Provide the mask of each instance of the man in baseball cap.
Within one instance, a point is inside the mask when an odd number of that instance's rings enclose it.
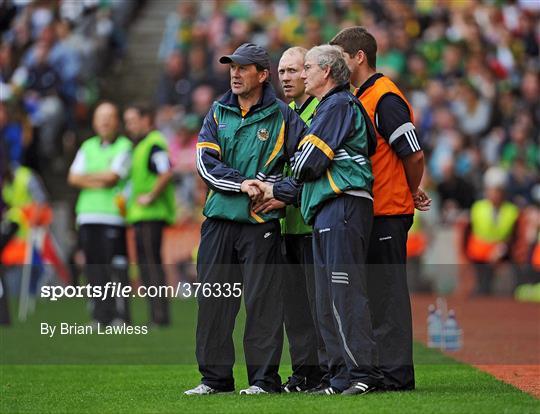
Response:
[[[197,143],[197,170],[210,189],[203,212],[206,217],[201,230],[201,239],[197,259],[197,281],[203,285],[219,288],[223,294],[198,295],[198,315],[196,341],[196,353],[202,383],[192,389],[185,391],[185,395],[205,395],[235,391],[233,369],[235,354],[232,335],[242,295],[245,303],[246,315],[244,348],[249,387],[239,392],[248,395],[281,392],[281,379],[278,372],[283,342],[283,305],[281,293],[282,276],[277,264],[281,262],[281,240],[279,219],[284,216],[284,204],[258,212],[254,211],[252,201],[261,195],[256,179],[272,184],[281,179],[285,165],[294,153],[305,128],[304,122],[287,104],[277,99],[274,89],[268,81],[270,64],[268,53],[262,48],[250,43],[242,44],[232,55],[222,56],[218,62],[229,65],[231,89],[213,104],[204,121]],[[291,187],[290,198],[297,200],[297,189]]]

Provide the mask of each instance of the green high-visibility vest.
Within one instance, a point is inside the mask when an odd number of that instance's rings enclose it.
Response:
[[[285,218],[280,220],[282,234],[292,234],[299,235],[312,233],[312,226],[306,224],[301,214],[300,209],[291,204],[286,206]],[[309,126],[316,108],[319,102],[316,98],[308,98],[307,104],[299,115],[304,122]],[[293,110],[298,111],[295,101],[291,101],[289,105]],[[290,168],[287,164],[285,168],[285,175],[290,176]]]
[[[85,174],[95,173],[109,171],[112,163],[115,158],[123,153],[131,151],[132,147],[131,141],[126,136],[120,136],[113,142],[108,145],[103,146],[100,136],[94,136],[83,143],[80,150],[83,151],[85,159]],[[120,195],[125,187],[126,180],[121,178],[115,186],[107,188],[93,188],[81,189],[76,206],[76,214],[82,214],[91,213],[106,214],[116,216],[121,216],[116,197]]]
[[[10,207],[21,207],[32,202],[32,197],[28,189],[31,177],[31,169],[21,166],[15,170],[13,182],[5,182],[2,191],[2,196],[5,203]]]
[[[487,242],[503,242],[508,240],[512,233],[514,226],[519,215],[519,208],[512,203],[508,202],[503,202],[495,216],[495,207],[489,200],[485,199],[474,203],[471,209],[471,225],[473,234],[480,239]]]
[[[175,203],[173,186],[170,181],[166,187],[154,201],[154,202],[147,206],[140,205],[137,201],[138,196],[151,192],[155,185],[159,175],[149,169],[149,159],[151,155],[151,149],[156,146],[167,152],[168,148],[166,141],[162,134],[158,131],[152,131],[142,140],[136,145],[133,152],[131,177],[131,193],[128,201],[127,210],[127,219],[129,223],[145,221],[164,221],[169,224],[175,223]]]
[[[6,214],[6,218],[10,221],[18,224],[17,237],[21,238],[25,238],[28,230],[28,225],[25,219],[21,208],[33,202],[32,196],[29,191],[29,185],[32,174],[31,169],[21,166],[15,170],[13,182],[5,182],[2,191],[2,197],[8,208]]]

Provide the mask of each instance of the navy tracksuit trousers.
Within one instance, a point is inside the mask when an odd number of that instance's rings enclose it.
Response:
[[[378,385],[383,378],[378,368],[378,352],[372,329],[371,315],[367,292],[367,278],[366,259],[373,218],[373,203],[370,199],[344,194],[325,203],[317,214],[314,224],[314,252],[317,312],[321,332],[326,348],[331,379],[330,384],[341,391],[349,387],[351,382],[359,381],[369,385]]]
[[[373,226],[367,259],[369,272],[367,285],[372,315],[373,330],[378,347],[379,359],[379,366],[384,376],[383,384],[385,389],[402,391],[415,389],[415,379],[413,361],[413,348],[411,307],[407,283],[406,262],[407,258],[406,254],[407,234],[413,220],[412,216],[385,216],[374,218]]]
[[[306,385],[310,388],[316,387],[322,381],[326,380],[327,368],[327,358],[323,340],[319,331],[316,310],[314,270],[313,261],[313,247],[312,234],[304,235],[284,234],[283,239],[285,250],[285,275],[283,279],[284,323],[288,339],[292,366],[293,376],[306,381]]]
[[[283,320],[282,275],[276,268],[280,258],[280,226],[277,220],[261,224],[248,224],[208,218],[203,224],[201,230],[201,240],[197,261],[197,281],[210,287],[214,293],[219,289],[223,292],[227,291],[225,284],[241,284],[246,311],[246,319],[244,333],[244,349],[249,385],[256,385],[269,392],[279,392],[281,388],[281,379],[278,373],[283,343]],[[221,391],[234,391],[233,367],[235,360],[235,350],[232,336],[241,301],[240,297],[210,294],[206,298],[202,288],[197,297],[199,306],[196,339],[196,355],[202,377],[202,383]]]

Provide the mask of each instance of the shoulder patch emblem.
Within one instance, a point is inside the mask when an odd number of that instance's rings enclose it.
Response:
[[[257,138],[262,141],[266,141],[269,137],[269,131],[266,129],[261,129],[257,131]]]

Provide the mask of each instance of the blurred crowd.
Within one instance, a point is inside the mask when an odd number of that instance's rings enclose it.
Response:
[[[250,41],[265,47],[273,60],[272,81],[279,95],[276,67],[282,52],[290,46],[310,47],[327,42],[342,28],[354,25],[364,25],[378,41],[377,70],[392,78],[408,96],[415,111],[415,123],[424,147],[427,167],[423,185],[434,199],[436,221],[451,225],[467,214],[474,202],[483,197],[484,174],[489,167],[500,166],[506,171],[504,194],[524,213],[540,204],[539,176],[540,162],[540,57],[540,3],[532,0],[499,1],[417,0],[370,1],[332,0],[257,0],[251,1],[209,0],[203,2],[179,0],[176,10],[165,20],[163,37],[156,54],[163,67],[155,92],[156,124],[168,140],[172,165],[175,171],[176,196],[180,206],[179,219],[196,216],[204,202],[205,189],[195,172],[195,146],[202,121],[213,101],[229,88],[228,66],[217,63],[219,56],[230,53],[242,43]],[[137,2],[132,0],[6,0],[0,4],[0,132],[9,143],[12,158],[40,165],[33,157],[54,159],[60,150],[59,141],[77,127],[77,122],[98,99],[97,82],[114,59],[121,59],[126,48],[124,28]],[[527,261],[528,249],[538,239],[537,216],[526,213],[518,239],[523,246],[516,260]]]
[[[5,0],[0,3],[0,129],[3,139],[8,142],[11,161],[18,163],[23,163],[42,173],[51,168],[59,170],[67,164],[63,147],[76,144],[77,130],[89,120],[89,110],[100,98],[99,79],[123,56],[126,46],[124,30],[140,0]]]
[[[364,25],[378,41],[377,69],[396,81],[410,99],[415,111],[415,121],[426,153],[427,167],[423,184],[436,201],[434,222],[452,225],[461,219],[468,220],[468,212],[475,201],[483,198],[485,172],[492,166],[504,167],[506,198],[516,204],[524,214],[515,225],[517,252],[512,258],[519,262],[527,262],[538,235],[534,206],[540,203],[538,188],[540,163],[540,80],[539,75],[540,5],[531,1],[498,2],[492,1],[372,1],[356,2],[344,0],[328,1],[227,1],[179,2],[176,11],[168,16],[157,58],[163,61],[163,71],[155,96],[158,113],[158,123],[170,141],[178,177],[196,176],[192,156],[202,119],[214,99],[228,89],[227,67],[218,63],[219,56],[230,52],[244,42],[250,41],[266,47],[272,59],[274,87],[281,94],[275,69],[283,51],[291,46],[311,47],[328,41],[342,28],[354,25]],[[182,194],[200,188],[193,185]],[[200,196],[191,196],[190,200],[203,200]]]
[[[482,175],[489,166],[502,165],[510,174],[509,197],[521,206],[533,203],[531,189],[537,181],[540,156],[538,148],[540,120],[538,98],[540,94],[539,69],[540,8],[534,2],[442,1],[310,1],[227,1],[179,2],[177,10],[167,18],[158,56],[165,64],[156,93],[156,103],[160,110],[159,122],[175,148],[193,148],[201,121],[214,99],[228,89],[227,67],[218,63],[218,57],[233,50],[243,42],[252,41],[268,49],[275,68],[282,52],[293,45],[309,47],[326,42],[342,28],[353,25],[362,25],[375,35],[378,43],[377,69],[397,81],[411,99],[415,112],[416,122],[428,156],[428,176],[426,182],[439,197],[441,215],[451,221],[459,210],[470,208],[482,189]],[[190,167],[173,154],[182,169]],[[276,90],[280,90],[273,70]]]

